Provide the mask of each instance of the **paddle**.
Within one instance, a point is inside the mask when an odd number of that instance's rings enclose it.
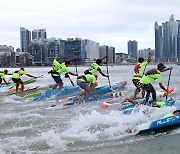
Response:
[[[169,87],[171,74],[172,69],[170,69],[170,71],[168,81],[167,90]],[[166,99],[167,101],[168,94],[167,92]]]
[[[111,84],[110,81],[109,73],[107,61],[107,56],[106,59],[106,67],[107,71],[108,79],[110,90],[112,90]]]
[[[10,78],[7,83],[9,84],[9,83],[12,78]]]
[[[42,78],[44,76],[42,75],[39,76],[35,78]]]
[[[71,79],[68,73],[65,73],[65,78],[69,78],[70,82],[71,82],[72,86],[76,86],[75,85]]]
[[[68,77],[72,85],[72,86],[76,86],[75,85],[71,79],[70,76]]]
[[[78,74],[77,66],[76,61],[77,55],[75,58],[75,62],[76,74]],[[76,56],[76,51],[75,54]]]

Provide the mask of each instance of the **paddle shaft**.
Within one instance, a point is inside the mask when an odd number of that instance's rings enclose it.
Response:
[[[71,79],[69,75],[68,77],[72,85],[72,86],[76,86],[75,85]]]
[[[35,78],[40,78],[44,76],[42,75],[39,76]]]
[[[172,70],[170,70],[168,81],[167,90],[169,87],[170,82],[171,72]],[[166,99],[167,101],[168,94],[167,92]]]
[[[110,88],[111,90],[111,85],[110,80],[108,67],[107,62],[107,58],[106,61],[106,68],[107,70],[108,80]]]
[[[76,74],[78,74],[77,66],[76,61],[76,60],[75,58],[75,62]]]

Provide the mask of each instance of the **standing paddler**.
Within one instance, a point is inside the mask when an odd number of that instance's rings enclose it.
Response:
[[[21,90],[23,93],[24,89],[24,82],[19,78],[23,75],[26,75],[33,78],[39,78],[32,75],[26,73],[23,67],[21,67],[20,70],[14,72],[12,76],[13,77],[11,77],[13,82],[16,83],[16,93],[18,93],[18,88],[20,84],[21,86]]]
[[[138,62],[134,67],[134,73],[132,81],[136,88],[134,92],[134,94],[133,99],[137,99],[136,98],[137,93],[141,91],[141,88],[142,90],[142,98],[143,98],[145,94],[145,90],[143,89],[141,87],[140,80],[144,74],[145,69],[148,64],[149,62],[150,64],[151,58],[151,54],[149,51],[148,56],[148,57],[147,61],[144,61],[144,58],[140,57],[138,58]]]
[[[7,85],[9,83],[5,80],[5,76],[8,75],[8,70],[3,70],[5,71],[0,71],[0,87],[3,80]],[[9,73],[9,75],[10,75],[10,74]]]
[[[77,74],[70,72],[68,68],[70,65],[70,60],[74,59],[75,57],[72,58],[62,63],[57,59],[60,54],[60,52],[56,57],[53,62],[53,70],[52,70],[49,72],[47,73],[51,73],[52,78],[53,78],[56,83],[53,87],[54,90],[58,85],[58,88],[59,92],[62,88],[64,83],[63,82],[60,75],[63,73],[67,73],[71,75],[78,76]]]

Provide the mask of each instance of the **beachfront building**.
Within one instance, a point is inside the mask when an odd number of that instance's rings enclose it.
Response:
[[[5,45],[0,45],[0,65],[1,67],[5,67],[14,66],[15,64],[15,59],[14,61],[15,57],[15,53],[14,55],[15,51],[14,53],[14,47]]]
[[[35,39],[31,41],[31,53],[33,61],[32,60],[33,65],[40,65],[38,66],[45,65],[47,62],[47,41],[43,40],[35,40]]]
[[[153,55],[151,55],[153,60],[155,55],[155,50],[150,49],[152,48],[148,48],[146,49],[142,49],[138,50],[137,55],[137,60],[140,56],[141,57],[145,59],[148,59],[148,54],[149,52]]]
[[[51,65],[56,55],[61,52],[61,57],[64,57],[64,43],[65,41],[61,39],[51,38],[47,39],[43,39],[45,40],[40,39],[38,40],[36,39],[32,40],[31,45],[31,53],[33,61],[33,65],[37,65],[39,66],[43,65],[44,66]]]
[[[170,19],[164,23],[161,24],[163,25],[158,25],[158,23],[156,20],[154,28],[155,30],[155,57],[156,61],[162,61],[166,62],[170,61],[171,62],[175,62],[179,60],[180,58],[180,22],[179,20],[175,20],[173,15],[171,15]]]
[[[136,61],[137,59],[138,44],[137,41],[133,40],[134,41],[129,40],[128,43],[128,55],[132,56],[132,58],[133,56]]]
[[[104,59],[103,62],[112,63],[110,64],[115,63],[115,48],[114,47],[110,47],[105,45],[101,46],[99,46],[99,58],[102,58],[106,56],[108,57]]]
[[[99,43],[95,41],[86,39],[85,38],[82,42],[85,49],[85,56],[84,56],[86,60],[88,59],[90,61],[94,61],[94,60],[99,58]]]
[[[30,54],[30,50],[31,36],[31,31],[29,31],[29,30],[22,27],[20,29],[20,47],[22,52],[29,52]]]
[[[64,49],[64,57],[67,59],[71,58],[75,56],[76,57],[73,61],[72,59],[72,63],[82,64],[84,59],[85,58],[86,58],[85,46],[81,38],[67,38],[66,42],[65,40]]]
[[[32,40],[42,40],[47,39],[46,29],[34,29],[32,32]]]
[[[17,52],[15,55],[15,65],[13,66],[20,66],[18,67],[25,66],[32,66],[32,57],[30,53],[26,52]]]

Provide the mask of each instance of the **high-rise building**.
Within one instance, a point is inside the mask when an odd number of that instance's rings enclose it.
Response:
[[[24,52],[29,52],[30,54],[30,49],[31,35],[31,31],[29,31],[29,30],[22,27],[20,29],[20,41],[21,51]]]
[[[13,57],[14,51],[14,47],[5,45],[0,45],[0,65],[1,67],[8,66],[14,66],[14,61]]]
[[[162,23],[162,26],[159,26],[156,20],[155,25],[155,59],[158,61],[173,61],[173,62],[177,61],[179,56],[180,56],[179,52],[180,52],[179,48],[180,44],[179,46],[180,40],[179,42],[180,34],[180,24],[178,20],[176,22],[173,15],[171,15],[170,19],[164,23]]]
[[[178,30],[177,43],[177,61],[180,62],[180,21],[178,20],[177,19],[178,25]]]
[[[157,52],[155,52],[155,59],[157,62],[159,58],[162,57],[163,44],[162,31],[162,26],[159,26],[157,22],[155,24],[155,48]]]
[[[150,49],[152,48],[146,48],[148,49],[143,49],[139,50],[138,49],[137,58],[141,57],[145,59],[148,59],[148,53],[151,53],[152,55],[152,59],[154,59],[155,50]]]
[[[60,39],[52,38],[48,38],[50,39],[38,40],[32,40],[31,45],[31,52],[33,59],[33,64],[38,65],[51,65],[55,57],[58,53],[61,53],[61,56],[64,57],[64,43],[65,41]]]
[[[137,59],[137,57],[138,45],[137,41],[134,40],[134,41],[129,40],[128,43],[128,54],[132,56],[136,59]]]
[[[42,40],[47,39],[47,35],[46,37],[47,33],[46,35],[46,29],[34,29],[32,32],[32,40],[37,39],[37,40],[42,39]]]
[[[73,57],[74,56],[77,58],[73,61],[71,62],[75,62],[79,64],[83,63],[84,58],[86,58],[85,55],[86,55],[85,52],[85,46],[83,46],[82,39],[80,38],[67,38],[67,41],[65,41],[64,48],[64,57],[66,57],[68,59]]]
[[[85,52],[87,54],[83,57],[90,59],[88,60],[92,61],[95,59],[98,59],[99,57],[99,43],[98,42],[86,39],[84,41],[83,39],[83,44],[85,48]]]
[[[107,58],[102,61],[104,62],[111,63],[115,63],[115,48],[114,47],[110,47],[105,45],[101,46],[99,48],[99,58],[104,58],[102,57],[107,56]]]

